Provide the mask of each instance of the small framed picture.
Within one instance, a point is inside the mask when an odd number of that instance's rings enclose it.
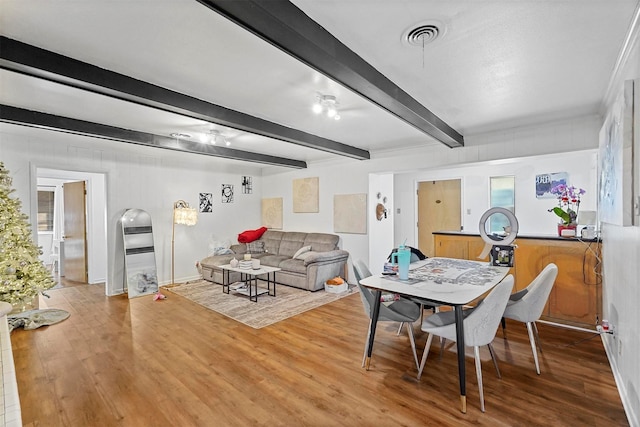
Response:
[[[222,203],[233,203],[234,199],[234,186],[231,184],[222,184],[221,194],[222,198]]]
[[[210,213],[214,210],[212,208],[213,194],[211,193],[200,193],[199,196],[199,212],[204,213]]]
[[[250,176],[243,176],[242,179],[242,193],[245,194],[252,194],[252,177]]]

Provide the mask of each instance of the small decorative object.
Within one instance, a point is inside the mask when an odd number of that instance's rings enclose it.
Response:
[[[376,195],[379,202],[377,204],[375,208],[376,220],[380,221],[387,218],[387,213],[388,211],[386,207],[387,199],[387,197],[382,195],[379,191]]]
[[[248,254],[244,254],[244,260],[247,261],[251,260],[251,254],[247,253]]]
[[[348,284],[345,280],[340,277],[337,277],[330,279],[325,282],[325,291],[331,293],[340,293],[348,291]]]
[[[580,188],[560,184],[551,189],[551,193],[557,196],[558,202],[558,206],[548,210],[554,213],[561,219],[558,225],[558,235],[562,237],[575,237],[576,233],[577,221],[581,196],[585,194],[585,190]]]
[[[213,211],[212,208],[213,194],[211,193],[200,193],[199,196],[199,211],[202,213],[210,213]]]
[[[236,268],[238,266],[238,262],[240,262],[234,257],[230,262],[231,267]]]
[[[260,259],[253,259],[252,262],[252,268],[255,270],[259,270],[261,267],[260,263]]]

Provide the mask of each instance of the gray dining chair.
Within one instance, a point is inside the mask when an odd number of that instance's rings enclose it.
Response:
[[[494,351],[491,344],[498,328],[501,318],[514,285],[514,279],[513,275],[509,275],[497,285],[493,289],[477,306],[463,311],[464,339],[465,346],[474,346],[475,364],[482,412],[485,412],[481,365],[479,347],[487,344],[499,379],[501,378]],[[418,372],[418,380],[420,379],[425,366],[431,344],[434,335],[456,341],[456,328],[455,315],[453,311],[441,311],[425,318],[422,323],[422,331],[429,333]]]
[[[549,296],[558,274],[558,267],[553,263],[549,263],[527,287],[511,295],[504,312],[503,317],[519,321],[526,324],[535,364],[537,374],[540,375],[540,371],[537,348],[541,346],[535,321],[541,316]],[[503,335],[505,332],[505,325],[503,322]]]
[[[383,321],[400,322],[405,325],[408,333],[411,346],[416,367],[420,366],[419,365],[413,329],[413,324],[420,316],[420,308],[417,304],[405,298],[401,298],[387,305],[386,303],[381,303],[379,312],[378,321]],[[363,357],[362,366],[365,366],[368,343],[371,335],[373,306],[375,302],[375,294],[371,290],[360,284],[360,280],[372,275],[365,263],[359,260],[353,263],[354,271],[363,306],[365,313],[370,319]]]

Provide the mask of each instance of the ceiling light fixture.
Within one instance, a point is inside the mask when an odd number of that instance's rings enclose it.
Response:
[[[171,133],[170,136],[177,139],[188,139],[192,137],[192,135],[184,133],[180,133],[174,132],[176,133]]]
[[[340,120],[340,115],[337,108],[338,103],[336,97],[331,95],[324,95],[320,94],[316,97],[316,101],[312,107],[312,111],[317,114],[321,114],[324,113],[328,118],[332,118],[335,120]]]
[[[230,141],[229,141],[217,130],[210,130],[208,134],[207,133],[208,141],[213,145],[219,144],[223,144],[227,146],[230,146]]]

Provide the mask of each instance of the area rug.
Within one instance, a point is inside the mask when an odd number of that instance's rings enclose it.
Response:
[[[67,319],[70,315],[70,313],[64,310],[58,309],[37,309],[19,313],[6,315],[9,329],[10,332],[19,327],[23,327],[26,330],[30,330],[45,326],[52,325]]]
[[[338,294],[328,293],[323,290],[312,292],[282,285],[276,286],[276,297],[262,295],[258,297],[258,302],[252,302],[245,296],[231,292],[227,294],[223,293],[221,285],[202,280],[183,284],[163,287],[164,290],[177,294],[203,306],[251,327],[259,329],[304,312],[340,299],[353,294],[355,286],[350,286],[348,291]]]

